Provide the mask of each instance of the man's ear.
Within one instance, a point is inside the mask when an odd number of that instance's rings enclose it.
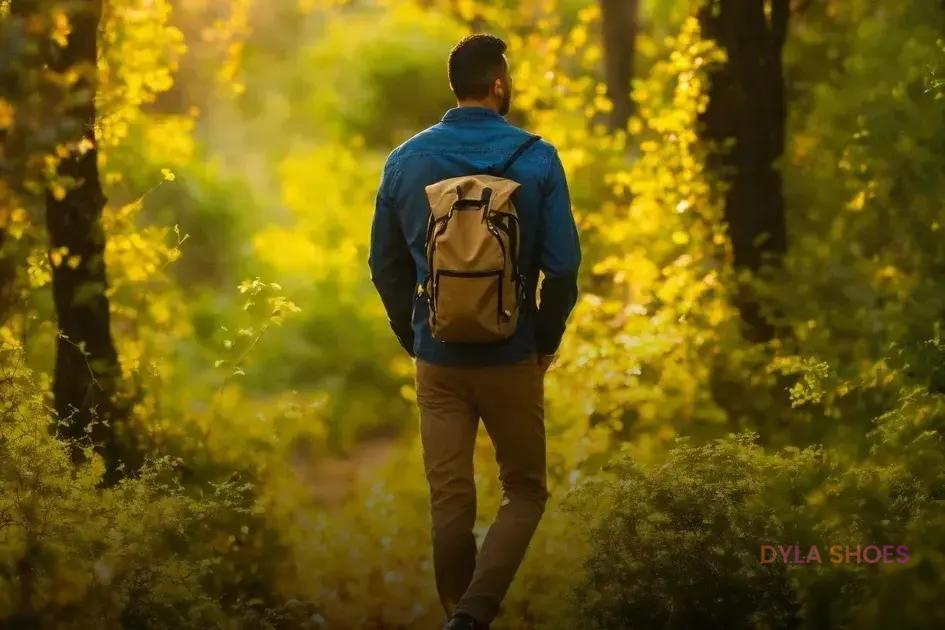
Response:
[[[500,76],[494,80],[492,87],[492,91],[495,96],[501,101],[504,96],[505,87]]]

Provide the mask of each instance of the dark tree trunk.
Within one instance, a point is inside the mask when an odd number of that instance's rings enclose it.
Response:
[[[602,19],[602,34],[604,46],[605,80],[607,88],[607,94],[613,105],[608,122],[609,128],[613,131],[621,129],[626,130],[627,123],[632,113],[632,104],[630,93],[638,25],[639,0],[600,0]]]
[[[711,74],[708,107],[701,117],[703,138],[721,144],[730,139],[735,141],[731,149],[714,152],[707,166],[729,184],[725,199],[725,216],[733,246],[735,267],[757,271],[767,264],[776,265],[787,246],[781,175],[775,163],[783,153],[786,115],[782,52],[786,37],[789,14],[789,0],[708,0],[698,14],[704,38],[715,40],[727,53],[729,61]],[[769,339],[773,333],[771,326],[760,314],[758,304],[745,290],[739,298],[739,308],[752,336],[758,339]]]
[[[51,250],[65,252],[64,260],[52,268],[52,285],[60,335],[58,340],[54,380],[54,401],[61,421],[66,421],[60,428],[61,436],[82,440],[91,439],[106,461],[108,483],[119,477],[117,468],[121,454],[117,434],[122,430],[125,413],[119,400],[120,367],[111,332],[105,261],[105,236],[101,221],[105,200],[99,178],[95,140],[95,113],[97,33],[101,12],[101,0],[74,1],[70,17],[72,28],[65,48],[52,50],[49,63],[51,69],[61,72],[72,67],[82,77],[65,94],[68,103],[65,115],[77,125],[69,143],[69,153],[58,165],[58,176],[74,183],[62,195],[46,194],[46,220]],[[74,454],[78,460],[82,453],[77,449]]]
[[[10,313],[15,302],[16,278],[16,270],[12,257],[5,251],[6,241],[6,232],[0,227],[0,325],[6,320]]]

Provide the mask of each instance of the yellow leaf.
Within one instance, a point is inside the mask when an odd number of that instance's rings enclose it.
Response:
[[[852,211],[857,212],[863,209],[865,204],[866,198],[866,191],[861,191],[847,204],[847,208]]]
[[[64,186],[57,182],[53,182],[50,186],[50,191],[54,198],[58,201],[62,201],[66,196],[67,192]]]
[[[13,125],[14,117],[14,109],[12,105],[4,99],[0,98],[0,130],[4,130],[9,128]]]
[[[51,33],[51,37],[56,44],[63,48],[68,45],[68,37],[71,32],[71,26],[68,16],[61,10],[57,9],[52,13],[53,25],[53,29]]]
[[[85,137],[77,144],[77,150],[80,155],[83,155],[90,150],[94,148],[94,144],[91,139]]]
[[[53,267],[60,267],[65,257],[68,253],[68,247],[61,247],[50,250],[49,254],[49,258],[51,263]]]

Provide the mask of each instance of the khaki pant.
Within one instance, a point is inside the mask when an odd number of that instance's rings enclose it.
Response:
[[[547,496],[543,388],[544,372],[534,356],[517,364],[482,367],[446,366],[416,360],[416,380],[425,471],[430,486],[434,566],[437,591],[447,616],[461,611],[486,624],[492,621],[522,559],[543,512]],[[476,491],[473,474],[474,444],[480,417],[494,445],[503,493],[502,503],[477,556],[473,529],[476,516]]]

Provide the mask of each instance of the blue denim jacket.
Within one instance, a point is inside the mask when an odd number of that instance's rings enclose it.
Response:
[[[448,110],[440,122],[409,139],[390,154],[383,172],[372,226],[369,262],[372,279],[384,304],[391,326],[403,347],[412,355],[432,363],[459,365],[487,365],[515,363],[534,353],[552,353],[558,348],[568,316],[577,298],[577,274],[581,256],[578,234],[571,211],[568,187],[556,148],[544,141],[536,142],[518,158],[504,176],[521,184],[514,200],[521,225],[521,267],[526,278],[527,303],[520,314],[515,334],[510,339],[495,343],[460,343],[435,341],[430,332],[426,299],[416,291],[428,275],[424,238],[430,209],[424,187],[444,179],[483,171],[490,166],[499,166],[530,136],[490,109],[478,107],[458,107]],[[538,310],[535,298],[538,268],[544,273]]]

